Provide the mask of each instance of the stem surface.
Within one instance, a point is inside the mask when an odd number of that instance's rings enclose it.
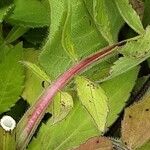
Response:
[[[76,75],[80,73],[89,66],[101,59],[115,52],[115,49],[113,49],[117,46],[120,46],[126,43],[126,41],[122,41],[111,46],[106,47],[102,49],[96,53],[87,57],[76,64],[61,75],[57,78],[57,80],[52,83],[43,93],[39,98],[35,104],[26,112],[24,116],[20,122],[20,125],[22,122],[23,126],[21,126],[17,134],[17,139],[18,139],[17,143],[17,147],[19,150],[24,149],[29,142],[34,133],[43,117],[47,108],[52,101],[52,99],[56,94],[59,90],[60,90]]]

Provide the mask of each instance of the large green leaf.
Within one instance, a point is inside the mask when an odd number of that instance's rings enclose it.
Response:
[[[16,6],[13,12],[7,19],[7,21],[13,24],[23,26],[36,27],[45,26],[49,26],[50,22],[49,11],[49,4],[46,2],[45,4],[45,0],[40,1],[38,0],[15,0],[15,2],[14,2]]]
[[[136,78],[137,80],[138,70],[140,69],[136,68],[123,74],[115,78],[105,82],[101,84],[101,86],[104,90],[108,98],[108,103],[109,111],[107,119],[107,127],[110,127],[118,117],[118,115],[122,110],[124,108],[125,104],[128,99],[133,88],[135,84]]]
[[[118,8],[121,15],[126,22],[131,28],[137,32],[137,33],[142,34],[144,33],[144,29],[140,20],[140,18],[137,14],[135,10],[134,10],[129,2],[129,0],[114,0]]]
[[[109,43],[116,42],[118,39],[118,34],[124,22],[124,21],[119,13],[119,12],[114,2],[109,0],[100,0],[102,1],[96,0],[84,0],[87,8],[92,17],[97,28],[102,34]]]
[[[99,132],[96,127],[92,119],[88,114],[84,108],[83,108],[79,102],[76,103],[78,104],[75,104],[74,108],[66,118],[60,122],[52,126],[49,125],[49,123],[48,121],[46,125],[43,124],[38,135],[37,134],[37,138],[32,140],[31,144],[29,146],[28,150],[61,150],[72,149],[72,148],[77,146],[84,142],[91,137],[98,135]]]
[[[0,51],[0,90],[0,113],[1,113],[7,110],[12,106],[15,104],[15,103],[19,98],[23,89],[24,75],[23,66],[18,62],[22,60],[22,51],[23,49],[21,44],[19,44],[14,47],[10,46],[3,45],[5,46],[1,46]]]
[[[79,75],[76,79],[77,90],[79,98],[80,99],[82,103],[90,114],[96,123],[99,130],[103,133],[105,130],[106,121],[108,113],[107,98],[106,94],[105,93],[101,87],[93,83],[89,80],[83,77],[79,77]]]
[[[51,0],[50,2],[51,10],[51,16],[56,16],[51,18],[50,34],[49,34],[47,43],[46,44],[43,49],[44,49],[40,56],[40,62],[46,71],[51,77],[55,77],[57,76],[63,71],[67,68],[68,64],[70,64],[70,59],[66,52],[63,49],[61,42],[61,38],[63,30],[63,27],[64,25],[67,12],[67,7],[66,9],[64,0],[54,0],[56,1]]]
[[[85,56],[98,49],[102,47],[106,44],[106,41],[104,40],[99,32],[95,26],[95,25],[82,0],[77,0],[79,1],[73,0],[71,3],[72,7],[72,11],[69,12],[72,14],[68,14],[69,13],[67,8],[68,8],[65,0],[54,0],[56,1],[51,0],[50,2],[51,10],[51,20],[50,33],[48,37],[48,40],[46,44],[43,48],[43,52],[41,54],[39,59],[41,64],[44,68],[47,73],[52,77],[56,77],[61,73],[65,71],[72,63],[72,59],[70,59],[70,56],[63,47],[62,42],[62,37],[67,34],[68,35],[68,30],[65,30],[64,26],[66,22],[67,14],[71,16],[71,33],[72,44],[75,48],[76,51],[74,52],[77,57],[78,55],[78,59]],[[68,26],[68,22],[67,20],[67,24]]]

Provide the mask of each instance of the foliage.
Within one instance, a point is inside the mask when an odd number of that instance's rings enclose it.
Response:
[[[110,150],[114,147],[120,149],[137,149],[146,150],[150,149],[150,133],[149,129],[150,125],[149,111],[150,98],[149,100],[150,52],[150,25],[149,0],[71,0],[1,0],[0,3],[0,113],[1,117],[6,114],[17,116],[18,123],[15,131],[17,149],[42,150],[49,149],[47,150],[87,149],[91,150],[96,149]],[[0,125],[0,147],[7,144],[1,141],[7,138]],[[25,105],[19,105],[20,102],[26,101],[30,107],[27,111]],[[25,114],[21,113],[20,109],[26,110]],[[109,136],[114,138],[106,138],[105,135]],[[23,115],[22,119],[19,118]]]

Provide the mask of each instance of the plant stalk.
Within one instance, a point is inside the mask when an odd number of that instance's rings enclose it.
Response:
[[[122,41],[111,46],[106,47],[102,49],[94,54],[87,57],[76,64],[61,75],[57,78],[57,80],[52,83],[43,93],[39,98],[36,103],[32,106],[30,108],[25,114],[18,125],[17,139],[17,149],[21,150],[25,148],[29,142],[34,133],[43,117],[47,108],[52,101],[52,99],[56,94],[59,90],[60,90],[76,75],[80,73],[89,66],[100,60],[105,57],[116,52],[116,49],[114,49],[115,47],[120,46],[121,46],[126,43],[126,41]]]

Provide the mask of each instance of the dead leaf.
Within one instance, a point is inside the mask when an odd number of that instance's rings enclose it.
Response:
[[[145,143],[150,139],[150,88],[145,95],[141,100],[125,110],[125,115],[122,124],[122,139],[125,144],[130,149],[135,149],[141,146]]]
[[[87,141],[85,141],[87,142],[81,145],[77,148],[74,150],[113,150],[113,146],[111,140],[107,139],[109,138],[103,137],[94,137],[92,138]]]

